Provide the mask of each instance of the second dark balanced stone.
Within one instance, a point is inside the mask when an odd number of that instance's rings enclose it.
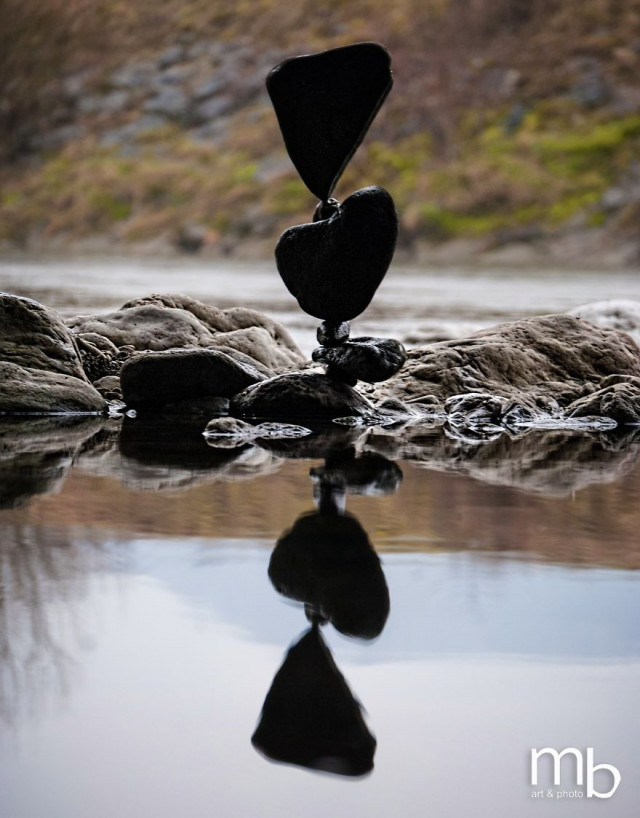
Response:
[[[285,231],[279,239],[275,253],[278,270],[285,284],[306,313],[335,325],[355,318],[366,309],[386,273],[393,256],[398,230],[397,215],[392,197],[382,188],[373,186],[359,190],[347,198],[339,207],[327,209],[332,215],[328,218],[292,227]]]
[[[348,322],[334,323],[324,321],[318,328],[316,336],[319,344],[326,347],[333,347],[343,344],[348,340],[350,331],[350,326]]]
[[[312,356],[313,361],[328,365],[328,373],[349,383],[353,384],[356,379],[371,383],[384,381],[396,374],[402,367],[406,359],[406,352],[402,344],[393,339],[366,337],[360,337],[345,342],[337,346],[320,346],[313,351]]]

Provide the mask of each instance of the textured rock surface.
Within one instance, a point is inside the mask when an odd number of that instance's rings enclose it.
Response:
[[[366,309],[386,273],[393,256],[397,234],[397,216],[392,198],[383,188],[368,187],[355,192],[346,199],[335,214],[327,219],[291,227],[282,234],[276,247],[276,262],[282,279],[303,310],[312,316],[338,324],[355,318]]]
[[[467,393],[482,393],[509,399],[528,409],[550,411],[567,408],[571,403],[596,391],[604,379],[612,375],[640,376],[640,349],[628,335],[613,329],[600,329],[586,321],[567,315],[550,315],[515,321],[476,333],[469,338],[418,347],[408,351],[406,364],[394,378],[369,391],[377,397],[395,397],[418,404],[422,401],[440,409],[448,397]]]
[[[600,389],[572,403],[568,408],[569,417],[577,417],[599,415],[612,418],[621,424],[640,423],[640,377],[611,376],[603,381]]]
[[[68,322],[73,332],[81,336],[89,333],[104,337],[119,349],[130,347],[138,351],[150,350],[155,351],[188,347],[230,347],[252,358],[255,366],[266,367],[269,372],[279,372],[302,364],[304,358],[286,330],[275,321],[254,310],[242,308],[219,309],[184,295],[153,295],[127,302],[120,310],[110,314],[75,317]]]
[[[360,43],[315,54],[291,58],[278,65],[269,73],[266,83],[290,157],[308,189],[322,201],[328,198],[344,169],[365,135],[372,121],[392,86],[389,52],[377,43]]]
[[[277,376],[250,387],[234,397],[231,402],[230,411],[233,415],[271,419],[286,419],[306,418],[322,420],[345,416],[360,415],[374,413],[374,409],[368,401],[351,387],[320,373],[306,372],[295,372]]]
[[[337,346],[328,347],[322,346],[313,351],[312,356],[313,360],[336,368],[351,378],[372,383],[386,380],[396,374],[402,367],[406,359],[406,351],[400,343],[392,339],[368,337],[358,337]]]
[[[191,349],[177,349],[144,353],[134,356],[123,367],[120,376],[123,400],[129,407],[157,407],[169,403],[212,396],[231,397],[248,386],[264,380],[265,376],[255,368],[245,363],[241,363],[220,350],[195,348]]]
[[[30,299],[7,294],[0,294],[0,413],[96,412],[105,408],[105,401],[87,380],[73,337],[56,312]]]

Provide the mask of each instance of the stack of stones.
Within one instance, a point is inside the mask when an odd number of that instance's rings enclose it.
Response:
[[[311,222],[289,228],[280,236],[275,253],[278,270],[285,284],[304,311],[322,321],[316,336],[320,346],[313,351],[313,360],[327,365],[325,380],[311,384],[300,376],[301,389],[317,388],[325,395],[335,389],[342,399],[359,379],[371,383],[387,380],[402,368],[406,357],[404,347],[393,339],[363,337],[350,339],[350,321],[365,311],[386,273],[394,253],[398,227],[397,213],[390,193],[377,185],[358,190],[341,203],[332,197],[333,190],[391,88],[390,54],[378,43],[361,43],[286,60],[270,71],[266,82],[289,156],[307,187],[320,200]],[[275,393],[290,396],[294,384],[291,375],[252,387],[252,399],[247,402],[243,393],[235,407],[246,414],[257,413],[276,404]]]

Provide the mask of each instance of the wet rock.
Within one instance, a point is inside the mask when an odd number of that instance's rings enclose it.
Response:
[[[115,375],[101,377],[93,383],[94,388],[100,393],[104,399],[110,402],[118,401],[122,401],[122,393],[119,376]]]
[[[349,196],[334,215],[325,220],[294,226],[285,231],[279,239],[275,252],[278,269],[285,284],[304,311],[315,317],[337,324],[353,319],[366,309],[386,273],[393,256],[397,234],[397,216],[392,197],[381,187],[366,187]]]
[[[617,383],[611,383],[589,395],[574,402],[568,407],[567,413],[570,417],[599,416],[609,417],[621,424],[640,424],[640,377],[634,377]]]
[[[270,373],[284,371],[302,363],[305,359],[286,330],[275,321],[254,310],[239,308],[221,310],[186,296],[176,295],[154,295],[127,302],[120,310],[108,314],[75,317],[68,322],[74,334],[95,333],[106,338],[119,349],[129,346],[138,351],[151,350],[155,351],[188,347],[228,347],[250,357],[254,366]]]
[[[208,423],[203,434],[210,445],[238,446],[259,439],[296,439],[310,435],[312,431],[302,426],[280,423],[271,423],[267,422],[253,425],[232,417],[215,418]]]
[[[337,323],[332,323],[324,320],[317,330],[317,340],[320,345],[327,347],[333,347],[344,343],[349,338],[350,326],[348,322]]]
[[[241,363],[219,350],[194,348],[167,350],[136,355],[123,366],[120,376],[123,399],[128,407],[156,407],[180,400],[197,399],[208,396],[230,397],[250,385],[265,380],[265,376],[256,369]]]
[[[384,381],[396,374],[402,367],[406,359],[406,351],[400,343],[392,339],[368,337],[359,337],[343,343],[339,346],[326,347],[322,346],[313,351],[312,358],[315,362],[323,363],[337,368],[351,378],[371,383]]]
[[[373,406],[361,395],[348,385],[320,373],[308,372],[294,372],[277,376],[248,388],[232,399],[230,409],[231,414],[241,417],[251,417],[275,419],[284,419],[307,418],[321,420],[329,420],[337,417],[370,414],[374,413]]]
[[[422,346],[408,351],[406,364],[395,377],[368,391],[373,398],[396,397],[413,405],[425,397],[442,401],[455,395],[478,393],[514,400],[520,405],[533,411],[548,411],[550,402],[558,409],[564,409],[610,375],[640,375],[640,349],[628,335],[613,329],[602,329],[570,315],[549,315],[511,322],[481,331],[465,339]]]
[[[106,402],[88,382],[73,337],[56,312],[30,299],[7,294],[0,294],[0,413],[100,412],[106,407]]]
[[[323,201],[328,198],[347,164],[364,137],[372,121],[392,86],[389,53],[377,43],[361,43],[316,54],[287,59],[269,73],[266,82],[288,153],[299,174],[311,192]]]

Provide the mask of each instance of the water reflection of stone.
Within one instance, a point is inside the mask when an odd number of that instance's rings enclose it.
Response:
[[[318,626],[314,626],[291,647],[275,677],[265,700],[259,723],[252,738],[253,746],[271,760],[347,776],[361,776],[371,771],[377,742],[366,726],[361,708],[336,665],[320,633]]]
[[[288,652],[265,700],[257,729],[252,739],[254,746],[270,760],[348,776],[362,776],[372,770],[376,741],[364,722],[361,708],[336,665],[320,633],[320,627],[329,623],[346,636],[370,640],[376,638],[384,628],[390,609],[389,592],[379,558],[359,521],[344,509],[346,493],[389,493],[396,490],[402,478],[401,469],[381,455],[369,454],[357,457],[351,447],[342,450],[331,448],[324,465],[311,470],[317,510],[301,515],[290,530],[281,536],[271,556],[268,572],[275,589],[284,596],[304,604],[304,612],[313,626]]]
[[[379,430],[369,435],[366,445],[381,453],[408,461],[417,466],[432,470],[465,474],[485,483],[515,487],[533,493],[548,496],[567,496],[589,485],[614,482],[632,470],[640,457],[640,428],[631,426],[606,432],[530,431],[515,435],[502,434],[498,439],[473,442],[447,437],[439,427],[416,425],[394,434]]]

